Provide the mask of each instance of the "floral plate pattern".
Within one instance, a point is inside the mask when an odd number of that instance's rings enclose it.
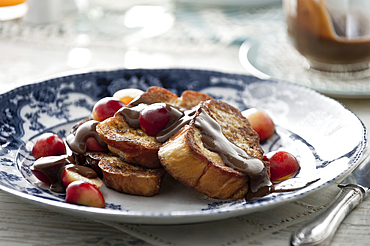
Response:
[[[177,224],[202,222],[223,219],[264,210],[298,199],[341,179],[358,165],[367,145],[366,130],[362,122],[341,104],[310,89],[295,84],[260,79],[250,76],[209,71],[181,69],[165,69],[153,70],[138,69],[132,70],[98,71],[60,77],[14,89],[0,96],[0,189],[50,209],[70,214],[96,219],[134,223],[157,224]],[[93,208],[64,203],[64,196],[52,193],[31,174],[30,169],[35,159],[30,153],[35,138],[45,132],[53,132],[65,138],[74,123],[90,115],[94,103],[102,97],[110,96],[116,91],[123,88],[137,88],[145,90],[151,86],[162,86],[179,95],[185,90],[195,90],[207,93],[213,97],[228,102],[242,111],[251,107],[257,107],[269,113],[277,126],[275,135],[261,146],[267,152],[284,149],[296,155],[300,162],[301,170],[292,183],[316,181],[300,189],[288,192],[274,193],[250,202],[243,200],[230,200],[222,201],[208,198],[186,187],[170,177],[166,175],[160,194],[150,198],[127,195],[113,191],[103,186],[101,190],[106,200],[106,209]]]

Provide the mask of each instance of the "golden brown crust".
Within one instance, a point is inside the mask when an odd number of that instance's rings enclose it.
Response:
[[[96,169],[103,179],[104,184],[108,187],[121,192],[134,195],[147,196],[152,196],[159,193],[162,182],[166,171],[163,168],[151,169],[144,168],[129,164],[108,152],[99,152],[89,151],[85,153],[86,159],[86,165]]]
[[[223,133],[229,141],[234,143],[241,148],[245,150],[248,154],[262,160],[263,156],[263,151],[259,144],[259,136],[253,129],[250,125],[249,121],[243,116],[239,110],[232,106],[224,102],[217,100],[213,100],[205,102],[205,106],[207,106],[202,108],[215,120],[221,126]]]
[[[120,192],[134,195],[147,196],[152,196],[159,193],[162,182],[166,171],[162,168],[152,169],[148,169],[132,165],[125,162],[119,158],[113,156],[111,157],[107,157],[100,160],[99,166],[102,171],[104,184],[108,187]]]
[[[114,153],[123,158],[129,163],[136,164],[149,168],[157,168],[161,167],[157,155],[158,150],[161,144],[156,141],[155,137],[149,136],[143,131],[140,129],[134,129],[129,126],[121,114],[117,113],[114,117],[109,118],[97,125],[96,130],[99,135],[108,146],[111,152]]]
[[[88,151],[87,151],[82,158],[81,154],[76,156],[80,156],[81,163],[75,163],[77,164],[87,166],[95,170],[99,177],[102,178],[103,176],[102,172],[98,165],[101,160],[108,157],[112,157],[113,156],[111,153],[107,152]]]
[[[142,99],[148,100],[154,103],[165,103],[169,104],[173,106],[181,107],[189,109],[199,104],[199,102],[208,100],[212,99],[212,97],[204,93],[199,92],[190,90],[187,90],[182,93],[181,97],[179,97],[175,94],[172,93],[168,90],[164,88],[154,86],[151,87],[145,92],[141,95]]]
[[[161,184],[165,173],[165,171],[158,162],[157,169],[153,169],[138,167],[127,163],[112,154],[116,154],[109,145],[110,152],[88,151],[83,155],[75,155],[76,164],[87,166],[94,169],[103,180],[106,186],[115,190],[133,195],[148,196],[152,196],[159,193]],[[75,124],[72,128],[72,132],[75,132],[79,126],[88,121],[92,118],[87,118]],[[150,156],[145,156],[146,158],[150,158]],[[156,157],[157,159],[157,152],[155,152]]]
[[[194,91],[190,90],[186,90],[188,91],[184,91],[181,96],[181,103],[180,107],[187,108],[189,109],[197,105],[202,101],[205,101],[213,99],[212,97],[204,93]]]
[[[84,155],[96,161],[92,164],[99,169],[104,176],[104,182],[106,186],[121,192],[135,195],[150,196],[158,193],[166,171],[172,176],[184,184],[210,197],[220,199],[241,199],[245,197],[248,191],[248,178],[246,174],[238,171],[224,164],[220,156],[204,147],[201,137],[201,132],[195,125],[194,120],[185,126],[169,140],[162,145],[156,141],[155,137],[149,136],[140,129],[131,128],[120,113],[116,113],[116,115],[100,123],[96,129],[99,136],[107,143],[110,153],[91,152]],[[189,109],[199,104],[201,109],[217,121],[227,139],[244,150],[250,155],[261,160],[263,156],[263,151],[259,144],[259,139],[257,134],[251,127],[248,120],[244,118],[239,110],[226,103],[217,100],[213,100],[206,94],[193,91],[186,91],[179,97],[165,89],[158,87],[152,87],[141,96],[146,100],[153,102],[164,102],[170,105]],[[267,171],[270,167],[266,166]]]
[[[219,156],[213,156],[203,153],[203,146],[198,146],[199,140],[194,140],[196,134],[195,131],[199,131],[198,129],[187,126],[178,134],[165,143],[159,150],[159,155],[162,165],[170,175],[187,186],[196,190],[201,193],[213,198],[222,199],[234,198],[237,199],[243,198],[247,191],[247,189],[237,197],[233,197],[234,194],[243,189],[243,187],[248,185],[247,183],[248,179],[246,175],[224,165],[221,159],[217,160]]]
[[[162,145],[158,153],[161,163],[170,175],[184,184],[210,197],[220,199],[243,199],[248,191],[248,178],[246,174],[225,165],[220,156],[204,147],[201,138],[201,132],[192,121],[169,140]],[[201,108],[204,110],[221,125],[224,134],[228,140],[246,151],[250,155],[261,160],[263,157],[263,152],[258,143],[259,139],[257,134],[250,126],[249,122],[241,115],[240,111],[229,105],[223,102],[215,100],[205,102],[201,103]]]
[[[148,90],[141,95],[141,99],[142,98],[149,101],[153,103],[166,103],[172,105],[176,105],[180,102],[180,98],[175,94],[171,93],[170,91],[166,89],[161,87],[154,86],[149,88],[148,89]]]
[[[108,146],[108,150],[109,149],[111,153],[122,158],[127,162],[135,165],[139,165],[144,167],[147,168],[160,168],[162,167],[159,161],[157,153],[158,153],[158,149],[147,149],[144,155],[141,150],[136,152],[133,152],[130,156],[130,153],[121,151],[120,149],[115,148],[111,146]],[[139,164],[141,163],[142,165]]]
[[[161,144],[153,137],[148,135],[140,129],[134,129],[129,126],[122,115],[118,112],[112,117],[98,124],[96,130],[99,135],[108,146],[111,151],[116,154],[125,159],[127,162],[149,168],[157,168],[161,167],[157,154]],[[189,109],[197,105],[200,101],[211,98],[211,97],[203,93],[192,91],[185,91],[180,98],[168,90],[160,87],[151,87],[140,96],[144,99],[154,103],[163,102],[176,107],[184,107]]]

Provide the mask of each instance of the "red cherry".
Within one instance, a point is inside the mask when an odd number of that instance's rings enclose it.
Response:
[[[117,98],[111,97],[106,97],[101,99],[94,105],[92,112],[93,118],[93,119],[97,121],[102,121],[113,116],[119,109],[126,105],[126,104]]]
[[[67,188],[72,182],[77,181],[83,181],[89,183],[93,185],[97,188],[99,189],[103,184],[102,180],[98,177],[96,172],[91,168],[84,166],[71,164],[67,166],[66,166],[63,171],[61,176],[63,185]]]
[[[52,183],[48,177],[42,172],[37,170],[31,169],[31,170],[35,177],[44,183],[50,186]]]
[[[298,172],[300,168],[299,163],[295,156],[285,151],[277,151],[279,152],[269,154],[273,156],[268,155],[263,158],[268,161],[269,161],[270,165],[271,178],[271,181],[281,181],[292,177]]]
[[[158,132],[165,128],[168,123],[170,119],[170,114],[168,110],[166,108],[166,104],[164,103],[156,103],[150,105],[143,110],[140,114],[140,125],[143,131],[145,131],[148,135],[152,136],[156,136]]]
[[[64,142],[58,135],[51,133],[45,133],[38,137],[32,150],[32,155],[37,159],[41,157],[54,156],[56,156],[66,154],[66,147]]]
[[[87,149],[93,151],[108,151],[108,149],[104,147],[101,146],[94,137],[88,137],[86,140]]]
[[[97,188],[93,185],[89,183],[82,181],[72,181],[74,182],[70,183],[66,189],[66,196],[65,200],[67,203],[71,203],[88,206],[95,207],[104,208],[105,206],[105,201],[103,196],[99,189]]]
[[[257,133],[259,135],[260,141],[262,141],[266,140],[272,136],[273,136],[275,130],[275,126],[271,118],[264,112],[260,110],[255,108],[252,108],[247,110],[243,111],[243,116],[247,118],[251,125],[251,126]]]

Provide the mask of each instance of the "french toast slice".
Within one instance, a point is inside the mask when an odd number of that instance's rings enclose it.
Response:
[[[124,161],[118,157],[114,156],[110,156],[101,159],[98,165],[101,170],[103,174],[103,181],[106,186],[115,190],[121,192],[134,195],[147,196],[153,196],[159,193],[162,182],[166,172],[163,168],[149,169],[129,164]]]
[[[108,187],[120,192],[134,195],[145,196],[152,196],[159,193],[162,181],[166,172],[163,168],[150,169],[132,165],[119,158],[109,151],[92,151],[88,150],[82,154],[73,153],[74,159],[76,164],[89,167],[95,170],[99,177],[103,179],[104,184]],[[75,134],[78,128],[85,123],[91,120],[91,118],[86,118],[72,126],[71,134]]]
[[[159,193],[162,182],[166,172],[163,168],[151,169],[144,168],[129,164],[118,157],[114,156],[109,152],[103,152],[87,151],[84,155],[86,159],[85,166],[88,166],[94,169],[103,180],[103,181],[106,186],[119,192],[133,195],[146,196],[153,196]]]
[[[269,168],[267,163],[263,162],[263,151],[259,144],[259,139],[258,135],[251,127],[247,119],[242,116],[239,110],[224,102],[216,100],[210,100],[205,102],[201,102],[195,118],[160,147],[158,154],[160,161],[165,169],[171,176],[187,186],[209,197],[219,199],[240,199],[259,194],[255,193],[267,191],[260,190],[256,192],[255,188],[259,186],[263,187],[270,184],[269,177]],[[233,152],[236,146],[238,151],[242,151],[247,158],[248,165],[247,170],[239,169],[234,166],[230,166],[229,159],[224,157],[229,153],[224,153],[222,149],[225,151]],[[258,168],[264,169],[252,174],[250,171],[256,163]],[[217,141],[221,141],[222,145],[214,148],[213,144],[218,144]],[[207,135],[212,141],[205,141],[205,135]],[[220,131],[213,130],[207,131],[214,126]],[[228,148],[232,146],[231,150]]]
[[[108,146],[109,150],[129,163],[141,166],[147,168],[161,168],[162,166],[158,158],[158,150],[162,144],[157,141],[155,137],[147,135],[144,131],[139,128],[131,128],[123,115],[118,111],[114,116],[105,120],[97,125],[96,130],[99,135]],[[199,104],[199,102],[212,99],[209,95],[203,93],[192,91],[184,91],[180,97],[166,89],[159,87],[151,87],[140,96],[139,100],[150,103],[165,103],[172,106],[180,108],[189,109]],[[130,103],[127,107],[135,107],[135,99],[134,102]]]

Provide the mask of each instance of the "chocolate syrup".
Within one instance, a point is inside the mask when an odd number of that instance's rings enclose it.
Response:
[[[272,185],[265,167],[262,161],[250,155],[244,150],[229,141],[223,133],[220,125],[208,114],[202,109],[201,109],[195,120],[195,126],[200,129],[204,146],[208,149],[219,154],[225,164],[230,167],[246,174],[249,178],[250,188],[246,198],[249,200],[255,197],[260,197],[268,194]]]
[[[195,116],[198,108],[196,108],[191,110],[187,110],[183,112],[171,106],[168,107],[170,107],[172,111],[170,111],[172,121],[171,119],[169,123],[163,130],[162,130],[157,134],[156,139],[158,142],[163,143],[165,142],[176,133],[185,125],[189,123]]]
[[[49,179],[51,183],[50,188],[51,191],[58,193],[64,193],[65,191],[65,187],[62,182],[62,173],[64,169],[65,166],[74,162],[74,160],[72,156],[68,155],[62,155],[60,156],[54,156],[42,157],[36,160],[34,164],[32,169],[42,172]]]
[[[266,195],[272,192],[281,192],[294,190],[298,188],[289,183],[275,187],[271,182],[263,162],[257,158],[250,155],[245,151],[228,140],[223,133],[220,125],[203,109],[198,106],[190,110],[184,110],[165,104],[165,106],[171,117],[169,122],[165,128],[156,137],[158,142],[165,142],[185,125],[192,121],[201,132],[202,140],[204,147],[219,154],[225,164],[235,170],[245,173],[249,179],[249,190],[245,200],[252,200]],[[96,125],[100,122],[91,120],[79,126],[75,133],[68,136],[67,141],[69,146],[74,153],[73,155],[52,156],[40,158],[34,163],[33,169],[41,172],[46,175],[51,182],[50,190],[54,192],[61,193],[65,193],[65,188],[62,182],[62,171],[66,169],[77,173],[84,177],[93,179],[98,177],[98,173],[89,167],[74,164],[83,164],[76,162],[75,156],[83,156],[86,150],[86,139],[91,136],[95,138],[101,146],[106,146],[96,132]],[[139,119],[141,111],[146,107],[152,103],[140,97],[139,97],[127,107],[121,108],[118,112],[124,116],[130,127],[136,128],[140,127]],[[89,157],[83,160],[93,167],[97,166],[99,162]],[[301,183],[299,189],[312,183],[311,182]]]
[[[148,104],[141,103],[136,106],[132,107],[123,107],[117,112],[120,113],[123,117],[124,115],[125,120],[131,128],[140,128],[140,114],[142,110],[144,110],[147,105]]]
[[[141,96],[138,96],[132,100],[132,101],[126,106],[130,108],[131,107],[138,106],[136,105],[143,104],[148,105],[153,104],[153,102],[148,100]]]
[[[221,126],[210,116],[202,109],[198,106],[190,110],[183,110],[166,104],[166,108],[169,112],[171,116],[171,119],[167,126],[157,134],[156,139],[158,142],[162,143],[166,141],[180,130],[185,125],[194,119],[196,127],[201,130],[203,144],[208,149],[219,154],[226,165],[234,169],[244,173],[248,176],[250,184],[249,192],[246,198],[248,200],[258,197],[262,197],[270,192],[271,183],[266,169],[262,161],[246,153],[245,151],[229,141],[222,132]],[[133,128],[139,128],[140,126],[139,119],[141,110],[153,103],[139,97],[131,105],[132,107],[123,108],[119,111],[124,117],[129,126]]]
[[[79,165],[75,165],[71,164],[73,165],[66,166],[65,169],[70,171],[75,172],[82,176],[90,179],[94,179],[98,177],[97,173],[91,168],[84,166]]]
[[[122,108],[118,111],[125,119],[125,120],[131,128],[140,128],[140,113],[148,106],[154,104],[161,104],[168,111],[170,115],[170,119],[166,127],[157,134],[156,139],[158,142],[162,143],[166,141],[180,129],[185,124],[191,120],[189,119],[186,123],[182,121],[187,117],[184,117],[184,112],[178,108],[172,106],[164,103],[152,103],[144,99],[138,98],[134,102],[130,103],[130,107],[126,107]]]
[[[68,145],[73,152],[81,155],[85,153],[87,149],[86,142],[86,140],[90,137],[94,137],[97,141],[100,146],[104,148],[107,148],[107,144],[103,141],[97,133],[96,130],[96,126],[99,122],[100,121],[91,120],[84,123],[80,126],[78,128],[75,133],[76,134],[71,134],[67,136],[67,140],[66,141]]]
[[[96,178],[97,174],[94,170],[88,167],[73,164],[83,164],[85,160],[83,155],[87,149],[86,142],[87,138],[92,137],[96,139],[98,143],[101,147],[106,148],[107,146],[96,132],[96,125],[100,122],[93,120],[89,120],[78,127],[74,134],[72,133],[68,136],[66,141],[68,145],[72,151],[72,155],[52,156],[44,157],[37,159],[32,167],[34,170],[42,172],[51,181],[50,190],[57,193],[65,193],[65,188],[62,182],[61,178],[63,170],[66,168],[66,165],[72,164],[74,165],[67,167],[71,170],[74,171],[87,178]]]
[[[123,117],[124,115],[125,120],[131,128],[140,128],[140,119],[139,121],[141,111],[145,109],[148,105],[153,104],[152,102],[140,96],[139,96],[135,98],[126,106],[128,107],[123,107],[117,112],[120,113]]]
[[[276,193],[280,193],[285,192],[294,191],[307,187],[321,179],[319,178],[308,178],[310,179],[304,178],[294,177],[286,180],[284,180],[280,182],[274,183],[274,185],[271,192]]]
[[[50,191],[57,193],[65,193],[66,189],[62,181],[62,174],[65,168],[70,171],[75,172],[84,177],[91,179],[97,178],[98,174],[91,168],[84,166],[79,165],[75,165],[74,161],[74,157],[71,155],[62,155],[60,156],[50,156],[44,157],[37,159],[31,169],[41,172],[49,179],[51,183],[50,187]]]

